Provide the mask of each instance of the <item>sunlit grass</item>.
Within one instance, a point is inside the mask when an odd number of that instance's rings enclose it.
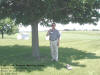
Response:
[[[40,48],[41,60],[39,61],[32,57],[31,40],[31,35],[29,40],[17,40],[16,38],[17,34],[8,36],[9,35],[5,35],[4,39],[1,39],[1,34],[0,37],[0,65],[7,65],[5,66],[0,66],[4,68],[7,67],[13,68],[14,72],[17,72],[17,75],[99,75],[100,73],[99,68],[100,70],[100,64],[99,66],[100,60],[100,32],[98,31],[66,31],[68,32],[63,32],[61,33],[61,37],[59,51],[59,61],[57,62],[52,62],[51,60],[49,44],[49,41],[45,39],[46,32],[39,32],[39,42]],[[74,68],[71,70],[70,71],[65,68],[66,64],[69,64]],[[25,67],[26,64],[30,65],[34,65],[32,66]],[[45,65],[43,66],[35,66],[37,65]],[[9,70],[2,70],[7,72]],[[14,75],[13,73],[11,74],[7,74],[10,75]],[[16,65],[11,67],[10,65]],[[23,66],[17,66],[19,65],[25,65]],[[7,75],[3,73],[2,75]]]

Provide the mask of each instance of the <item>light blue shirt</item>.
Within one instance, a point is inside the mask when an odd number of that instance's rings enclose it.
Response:
[[[51,29],[49,32],[49,39],[50,41],[54,41],[58,39],[59,37],[60,39],[60,34],[58,30],[54,29],[55,30]]]

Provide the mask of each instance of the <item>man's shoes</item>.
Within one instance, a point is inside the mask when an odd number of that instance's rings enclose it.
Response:
[[[56,61],[57,62],[59,60],[55,59],[51,59],[51,61]]]
[[[51,59],[51,61],[54,61],[54,59]]]
[[[57,62],[58,62],[58,59],[54,60]]]

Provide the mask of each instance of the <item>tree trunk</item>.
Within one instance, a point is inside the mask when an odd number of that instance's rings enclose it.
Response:
[[[2,38],[3,40],[4,36],[3,29],[2,31],[1,29]]]
[[[32,52],[33,50],[32,55],[38,59],[40,59],[40,56],[39,45],[38,32],[38,23],[35,23],[31,25],[32,27]]]

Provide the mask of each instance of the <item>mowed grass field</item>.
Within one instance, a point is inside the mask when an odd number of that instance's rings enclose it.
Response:
[[[59,51],[59,60],[60,61],[56,62],[51,61],[50,51],[49,42],[50,41],[46,40],[45,39],[46,32],[39,32],[39,38],[40,52],[41,58],[40,60],[36,60],[36,59],[32,57],[31,39],[31,37],[30,36],[30,40],[17,40],[16,38],[17,34],[8,36],[6,34],[4,39],[1,39],[1,34],[0,37],[0,71],[0,75],[100,75],[100,31],[67,31],[65,32],[61,32],[61,37]],[[65,64],[69,64],[72,66],[72,70],[67,70],[65,66],[67,65]]]

